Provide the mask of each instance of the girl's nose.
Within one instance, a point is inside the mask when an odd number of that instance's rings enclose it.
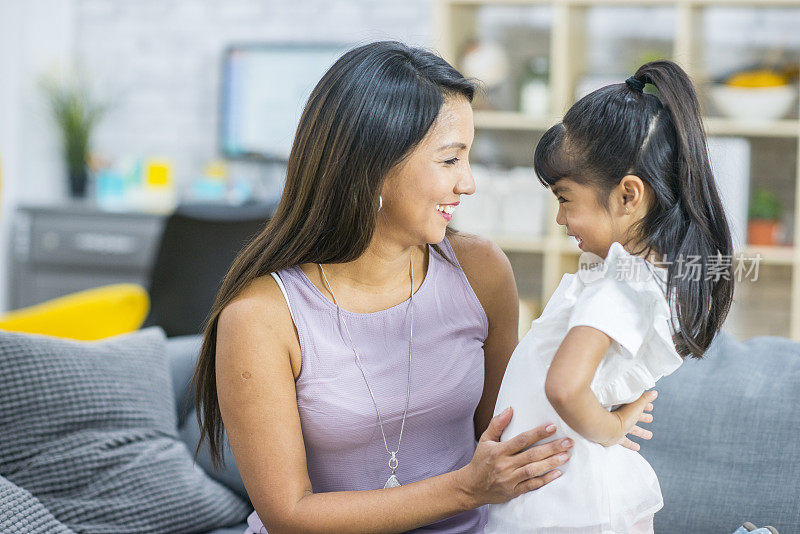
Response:
[[[566,218],[564,214],[564,210],[559,203],[559,208],[557,213],[556,220],[557,224],[562,226],[566,226]]]

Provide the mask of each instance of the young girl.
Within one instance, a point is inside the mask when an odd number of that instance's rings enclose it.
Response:
[[[508,439],[525,430],[552,420],[559,430],[557,436],[574,439],[572,456],[561,477],[535,492],[524,494],[504,504],[490,506],[486,533],[619,533],[652,532],[653,516],[663,505],[659,483],[650,465],[636,452],[616,445],[637,422],[638,412],[630,407],[613,408],[639,399],[658,379],[675,371],[686,356],[702,357],[729,311],[733,290],[730,262],[718,261],[733,254],[730,232],[712,174],[696,94],[686,73],[672,61],[655,61],[644,65],[624,83],[604,87],[579,100],[559,123],[546,132],[536,148],[534,166],[541,182],[552,190],[560,203],[557,220],[578,242],[579,248],[598,260],[595,266],[564,275],[555,293],[511,357],[498,395],[495,414],[512,405],[515,413],[501,440]],[[659,95],[642,92],[648,82],[657,89]]]

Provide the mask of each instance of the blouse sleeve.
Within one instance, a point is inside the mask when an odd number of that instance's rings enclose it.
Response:
[[[657,380],[677,369],[683,361],[674,346],[670,324],[670,306],[654,274],[642,271],[646,268],[642,260],[640,265],[642,269],[633,276],[622,267],[622,263],[632,258],[619,243],[613,243],[602,272],[598,275],[585,278],[583,289],[577,297],[568,322],[568,330],[575,326],[589,326],[604,332],[618,344],[620,349],[615,355],[615,362],[602,362],[592,386],[602,404],[607,405],[629,402],[636,399],[645,390],[654,386]]]
[[[605,333],[620,345],[625,356],[629,358],[635,357],[643,343],[648,328],[647,321],[649,314],[633,289],[622,281],[618,281],[612,276],[607,276],[587,285],[578,297],[570,316],[567,331],[576,326],[590,326]]]

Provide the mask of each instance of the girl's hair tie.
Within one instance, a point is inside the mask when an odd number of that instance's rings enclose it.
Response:
[[[626,80],[626,84],[632,89],[637,92],[642,93],[646,83],[632,76]]]

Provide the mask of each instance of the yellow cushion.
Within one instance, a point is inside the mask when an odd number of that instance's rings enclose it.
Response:
[[[149,297],[144,288],[135,284],[113,284],[74,293],[39,304],[10,312],[0,317],[0,329],[19,332],[32,333],[81,340],[95,340],[134,331],[140,328],[149,310]]]

